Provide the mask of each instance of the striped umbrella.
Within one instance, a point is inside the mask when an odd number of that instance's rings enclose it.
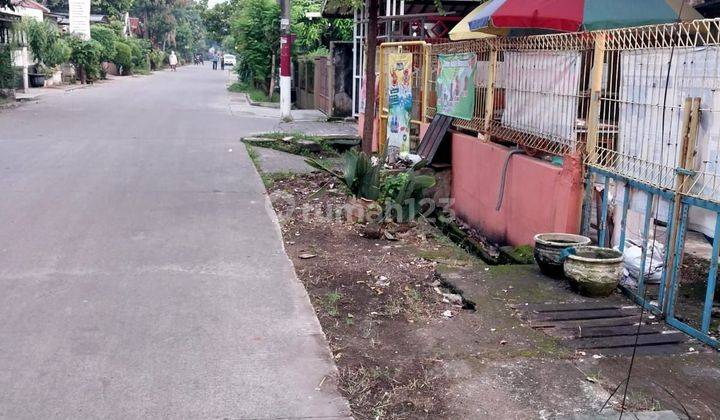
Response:
[[[499,29],[530,28],[567,32],[573,32],[668,23],[678,21],[678,15],[682,9],[681,21],[701,19],[701,15],[689,4],[682,5],[683,1],[687,2],[690,0],[491,0],[468,21],[469,30],[497,34]]]

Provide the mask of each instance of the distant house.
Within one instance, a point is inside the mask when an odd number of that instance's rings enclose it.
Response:
[[[69,20],[69,14],[60,12],[61,13],[53,13],[52,16],[56,19],[59,26],[63,32],[67,32],[70,23]],[[96,14],[90,14],[90,24],[106,24],[110,22],[110,18],[106,15]]]
[[[38,21],[42,21],[44,19],[44,15],[51,11],[41,4],[33,0],[12,0],[12,3],[14,10],[7,8],[0,8],[0,13],[10,15],[21,17],[27,17],[32,18]]]
[[[12,24],[23,18],[33,19],[40,22],[44,20],[46,14],[50,12],[45,6],[33,0],[12,0],[13,9],[6,8],[0,8],[0,44],[6,44],[10,42],[13,35]],[[13,52],[13,65],[22,69],[22,80],[23,90],[27,90],[28,86],[28,68],[31,62],[27,46],[21,42],[21,47]]]
[[[11,30],[12,24],[20,19],[19,15],[7,9],[0,8],[0,45],[4,45],[10,43],[12,34]]]
[[[131,35],[134,35],[138,37],[142,37],[143,34],[142,23],[140,19],[136,17],[129,17],[129,26]]]

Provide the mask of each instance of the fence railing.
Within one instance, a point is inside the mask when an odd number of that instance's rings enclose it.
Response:
[[[639,276],[634,287],[631,281],[623,286],[637,301],[665,317],[670,324],[719,349],[712,312],[716,294],[720,237],[720,66],[720,18],[681,23],[568,34],[482,40],[430,46],[429,86],[434,87],[440,54],[477,52],[475,111],[471,119],[454,121],[455,128],[474,132],[485,141],[512,142],[526,149],[558,155],[571,154],[583,155],[588,175],[583,216],[584,232],[589,232],[594,210],[597,222],[595,230],[600,246],[633,246],[639,249]],[[712,238],[712,249],[693,256],[700,248],[684,246],[690,229]],[[686,269],[685,260],[699,256],[707,259],[702,274]],[[436,112],[436,98],[429,94],[426,106],[428,119]],[[689,298],[688,290],[698,290],[702,296]]]
[[[709,19],[677,24],[658,25],[592,32],[474,40],[429,46],[429,92],[425,100],[426,116],[430,120],[436,113],[435,85],[438,55],[473,51],[477,54],[475,111],[472,120],[454,120],[454,127],[499,141],[514,143],[526,149],[558,155],[584,152],[588,164],[661,188],[675,188],[676,173],[680,157],[683,105],[687,98],[700,98],[701,121],[692,176],[685,181],[687,194],[720,202],[720,119],[715,117],[720,110],[720,19]]]
[[[477,66],[475,70],[475,111],[472,120],[454,119],[453,126],[489,136],[497,140],[516,143],[529,151],[536,150],[559,155],[576,152],[578,143],[584,141],[587,131],[587,116],[589,105],[588,87],[594,37],[592,33],[565,34],[511,38],[490,38],[443,44],[431,45],[430,60],[432,66],[429,83],[430,87],[434,87],[437,76],[437,56],[443,54],[474,52],[477,58]],[[431,116],[435,114],[436,97],[429,95],[426,115]]]
[[[639,28],[626,28],[605,32],[595,48],[604,55],[606,79],[612,82],[600,93],[599,106],[600,120],[610,120],[615,128],[614,132],[599,133],[594,151],[588,149],[588,164],[664,189],[679,190],[684,194],[720,203],[720,64],[720,20],[714,19]],[[694,102],[699,118],[699,123],[693,135],[698,141],[690,145],[689,159],[683,154],[683,139],[690,134],[687,130]],[[687,170],[687,177],[678,185],[678,172],[681,168]]]

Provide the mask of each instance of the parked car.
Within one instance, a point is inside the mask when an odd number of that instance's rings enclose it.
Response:
[[[226,66],[232,66],[236,65],[236,59],[235,55],[227,54],[225,54],[224,57],[224,62]]]

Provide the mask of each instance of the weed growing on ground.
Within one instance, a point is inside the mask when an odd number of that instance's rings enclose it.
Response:
[[[332,291],[334,292],[329,292],[325,295],[324,304],[326,311],[330,316],[334,317],[338,316],[339,312],[337,305],[340,300],[342,299],[343,295],[336,291]]]
[[[238,92],[245,93],[249,96],[252,101],[257,102],[279,102],[279,94],[275,93],[269,98],[264,91],[254,87],[246,83],[236,82],[229,86],[228,85],[228,90],[232,92]]]
[[[257,137],[273,140],[259,143],[255,146],[260,147],[268,148],[306,157],[335,157],[339,155],[337,151],[329,144],[328,140],[320,136],[314,136],[301,133],[273,132],[257,135]],[[305,147],[301,146],[298,142],[306,142],[309,141],[316,143],[320,146],[320,151],[312,151]]]

